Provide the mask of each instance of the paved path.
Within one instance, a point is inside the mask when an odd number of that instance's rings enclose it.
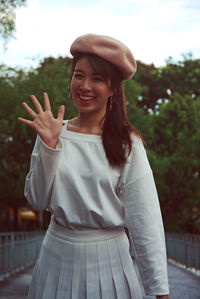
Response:
[[[179,268],[174,265],[170,263],[169,266],[169,281],[170,287],[171,299],[200,299],[200,277],[199,277],[184,269]]]
[[[14,275],[9,279],[5,281],[0,283],[0,299],[24,299],[27,297],[28,289],[32,275],[32,267],[27,270],[19,274]]]
[[[170,285],[171,299],[200,299],[200,277],[198,277],[186,270],[178,267],[172,264],[173,263],[168,263],[169,283]],[[27,295],[28,287],[31,279],[32,267],[22,273],[14,276],[9,280],[5,282],[0,283],[0,299],[25,299]],[[144,296],[144,299],[155,299],[155,297],[149,296]],[[36,298],[39,299],[41,298]]]

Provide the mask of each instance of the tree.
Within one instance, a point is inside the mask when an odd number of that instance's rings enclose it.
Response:
[[[170,89],[171,95],[175,92],[177,92],[182,95],[186,95],[187,94],[191,96],[195,99],[200,95],[199,83],[200,77],[200,59],[193,59],[191,53],[187,53],[182,55],[183,58],[182,61],[178,61],[177,63],[173,62],[171,59],[167,60],[167,65],[163,68],[161,70],[161,75],[164,79],[165,83],[165,87]]]
[[[157,76],[157,74],[160,74],[160,68],[156,68],[153,64],[149,65],[143,63],[139,61],[137,62],[138,68],[136,74],[134,77],[137,82],[143,87],[143,89],[140,95],[140,100],[138,104],[147,114],[149,110],[155,112],[159,109],[158,100],[161,98],[167,98],[167,91],[166,89],[160,81],[160,77]]]
[[[22,101],[29,102],[30,95],[34,94],[40,99],[43,106],[43,97],[42,95],[44,91],[48,92],[52,106],[52,110],[55,116],[60,105],[69,101],[69,67],[70,59],[60,57],[56,59],[50,57],[44,60],[38,68],[26,71],[9,68],[5,66],[0,66],[0,100],[1,104],[0,117],[0,161],[2,161],[2,166],[0,169],[0,211],[4,211],[6,207],[10,207],[16,209],[27,204],[23,194],[25,177],[29,171],[30,157],[35,140],[36,134],[32,129],[18,122],[16,117],[21,116],[27,118],[28,116],[21,106]],[[70,105],[67,103],[66,114],[67,120],[73,116],[73,112]]]
[[[9,38],[13,37],[13,35],[15,31],[15,17],[16,19],[15,9],[24,5],[25,5],[26,0],[0,0],[0,37],[4,40],[5,44],[8,42]]]
[[[174,62],[171,57],[167,61],[166,66],[157,68],[152,64],[151,65],[147,65],[139,61],[138,62],[138,70],[134,78],[141,86],[145,86],[141,94],[141,99],[138,105],[142,108],[147,112],[150,110],[154,112],[158,112],[161,104],[173,100],[172,94],[176,92],[183,96],[187,94],[191,96],[195,99],[200,95],[199,83],[200,79],[200,59],[192,59],[192,55],[193,54],[189,53],[181,56],[183,56],[182,61]]]
[[[151,119],[151,115],[146,113],[145,112],[140,106],[141,98],[141,94],[146,91],[146,86],[141,86],[134,78],[131,80],[129,80],[124,83],[125,92],[126,96],[127,108],[127,114],[128,118],[131,123],[143,136],[144,140],[148,143],[150,142],[151,138]]]
[[[200,163],[199,159],[200,137],[200,96],[195,101],[192,96],[187,95],[183,96],[177,93],[172,95],[173,101],[162,104],[160,108],[159,114],[155,115],[154,122],[154,131],[152,147],[149,153],[149,155],[156,179],[165,221],[168,230],[175,231],[200,232],[200,216],[198,213],[200,206],[200,192],[199,175]]]
[[[182,63],[175,63],[170,60],[164,68],[157,68],[139,63],[138,74],[124,84],[127,101],[127,113],[130,121],[142,134],[147,144],[147,151],[154,174],[158,190],[166,231],[176,231],[200,233],[200,197],[200,185],[199,181],[200,171],[199,151],[200,145],[200,99],[198,85],[196,81],[199,77],[198,69],[200,60],[190,60],[186,59]],[[43,106],[43,92],[46,91],[49,95],[52,106],[53,113],[56,117],[58,107],[62,104],[66,104],[65,120],[74,117],[69,98],[70,70],[71,59],[62,57],[56,58],[48,57],[42,61],[38,68],[25,71],[21,69],[14,69],[4,66],[0,66],[0,100],[1,104],[0,115],[0,159],[1,163],[0,174],[0,223],[1,221],[1,214],[8,206],[15,209],[28,204],[23,195],[25,175],[29,172],[30,158],[36,136],[32,129],[17,122],[17,116],[27,117],[26,113],[21,106],[21,101],[25,101],[32,105],[29,101],[30,94],[35,94]],[[159,99],[161,100],[158,106]]]

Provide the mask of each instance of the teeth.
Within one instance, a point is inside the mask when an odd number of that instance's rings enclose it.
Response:
[[[80,95],[80,98],[83,100],[93,100],[94,97],[85,97]]]

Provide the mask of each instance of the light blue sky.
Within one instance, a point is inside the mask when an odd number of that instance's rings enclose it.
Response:
[[[200,58],[200,0],[103,0],[99,1],[91,0],[28,0],[26,8],[21,8],[17,10],[16,26],[16,39],[11,40],[8,44],[7,51],[3,51],[3,46],[0,44],[0,63],[4,63],[11,66],[25,66],[23,67],[35,66],[45,57],[52,56],[56,57],[60,55],[65,56],[70,56],[69,51],[70,45],[77,36],[88,33],[93,33],[110,35],[120,40],[129,46],[137,60],[140,60],[146,63],[153,63],[157,66],[165,65],[165,61],[170,55],[176,60],[181,60],[181,54],[191,52],[195,58]]]

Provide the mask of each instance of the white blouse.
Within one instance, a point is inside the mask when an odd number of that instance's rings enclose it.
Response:
[[[38,210],[49,209],[58,223],[70,229],[80,229],[89,228],[100,229],[105,228],[128,227],[132,255],[137,262],[146,293],[152,295],[169,293],[168,285],[165,242],[163,226],[158,197],[152,173],[142,141],[136,136],[132,136],[133,147],[127,162],[123,167],[111,168],[106,157],[102,142],[101,136],[95,135],[78,133],[67,130],[67,120],[61,132],[57,149],[52,149],[46,146],[41,139],[37,136],[31,159],[30,171],[26,177],[25,190],[25,195],[30,204]]]

